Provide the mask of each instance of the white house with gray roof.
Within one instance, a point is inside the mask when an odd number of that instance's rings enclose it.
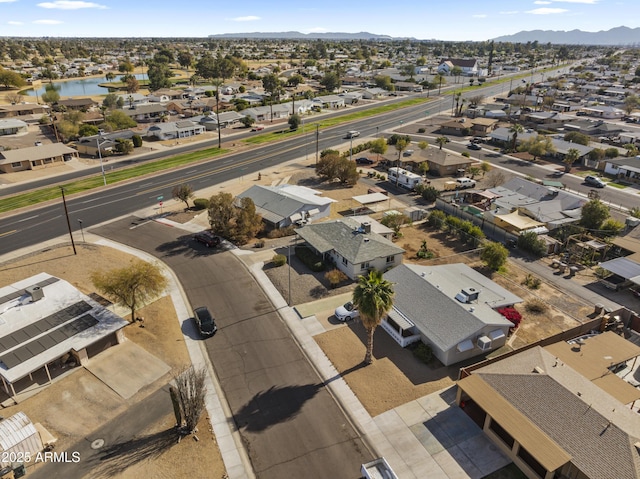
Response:
[[[336,200],[320,196],[321,192],[303,186],[293,185],[283,185],[275,187],[259,185],[254,185],[237,196],[238,200],[247,197],[252,199],[256,207],[256,211],[261,215],[267,227],[272,229],[285,227],[295,223],[302,224],[328,217],[330,213],[330,207]]]
[[[163,123],[158,123],[150,127],[147,131],[146,137],[154,137],[160,140],[167,140],[191,137],[192,136],[199,135],[205,132],[205,127],[189,120],[180,120],[182,121]]]
[[[371,225],[366,223],[361,224],[347,217],[337,220],[307,225],[294,231],[313,249],[327,261],[331,262],[351,279],[355,279],[373,269],[381,271],[386,271],[402,263],[404,250],[385,238],[371,231]]]
[[[506,342],[509,331],[513,324],[495,310],[522,302],[520,298],[463,263],[449,265],[427,266],[412,264],[403,264],[383,274],[385,278],[395,284],[395,295],[393,308],[380,325],[402,346],[420,340],[431,347],[434,355],[446,366],[502,347]]]

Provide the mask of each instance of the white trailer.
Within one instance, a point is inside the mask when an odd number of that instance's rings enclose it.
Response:
[[[397,167],[390,167],[388,173],[388,178],[389,182],[395,185],[412,190],[419,184],[423,183],[423,178],[419,175]]]

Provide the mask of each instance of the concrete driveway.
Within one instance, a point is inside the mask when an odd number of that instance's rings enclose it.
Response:
[[[322,382],[266,296],[245,267],[233,254],[208,249],[194,242],[187,232],[154,222],[148,222],[132,229],[135,218],[126,218],[92,231],[97,234],[145,251],[164,261],[177,275],[192,305],[207,305],[214,315],[219,328],[216,335],[206,340],[206,347],[245,444],[255,472],[258,478],[307,477],[358,478],[360,464],[373,458],[350,422]]]

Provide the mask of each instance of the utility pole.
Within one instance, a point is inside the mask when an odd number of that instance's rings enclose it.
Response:
[[[74,254],[75,255],[77,255],[77,253],[73,237],[71,228],[70,223],[66,201],[64,193],[64,189],[61,185],[60,187],[64,208],[68,229]]]
[[[319,147],[319,125],[320,124],[316,123],[316,167],[318,163]]]

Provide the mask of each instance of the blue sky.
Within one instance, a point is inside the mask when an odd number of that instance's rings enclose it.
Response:
[[[235,1],[190,0],[185,2],[158,0],[101,0],[89,1],[67,0],[0,0],[0,36],[107,37],[201,37],[221,33],[298,31],[305,33],[316,32],[367,32],[398,37],[408,36],[421,39],[460,40],[484,40],[524,30],[569,30],[600,31],[623,25],[633,28],[640,26],[640,0],[397,0],[393,1],[371,0],[349,2],[332,0],[310,2],[285,0]]]

